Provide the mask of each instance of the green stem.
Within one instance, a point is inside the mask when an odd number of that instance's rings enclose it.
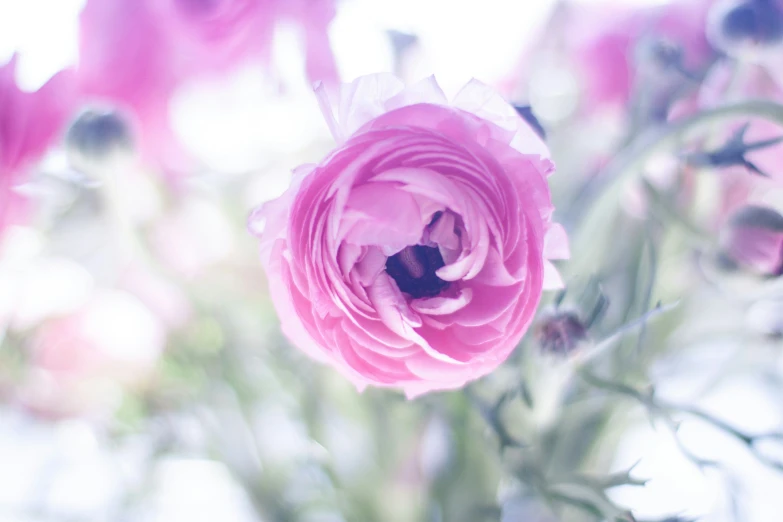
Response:
[[[783,127],[783,104],[765,100],[747,100],[699,112],[689,117],[651,128],[642,134],[616,155],[603,170],[585,189],[588,201],[581,204],[565,221],[571,225],[582,221],[580,214],[602,206],[591,200],[591,195],[598,194],[604,195],[614,193],[616,188],[631,176],[642,170],[648,160],[658,154],[674,151],[679,143],[696,134],[703,134],[718,124],[733,120],[750,117],[761,118]]]
[[[656,154],[672,150],[679,143],[691,135],[708,130],[716,124],[748,116],[761,118],[777,124],[783,127],[783,105],[765,100],[748,100],[700,112],[690,117],[668,123],[664,126],[652,129],[648,132],[643,134],[615,157],[606,168],[604,176],[616,182],[641,169],[647,161]]]

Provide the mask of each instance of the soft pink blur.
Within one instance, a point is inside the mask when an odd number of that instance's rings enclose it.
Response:
[[[294,183],[282,197],[265,205],[250,219],[253,228],[264,222],[261,238],[262,261],[268,275],[270,292],[286,335],[300,348],[317,359],[330,362],[361,389],[367,385],[400,387],[411,397],[433,390],[457,388],[497,368],[517,345],[533,318],[543,287],[561,285],[557,272],[548,260],[568,257],[566,232],[550,220],[553,212],[546,177],[554,171],[546,146],[510,105],[494,92],[474,79],[450,103],[432,77],[408,88],[394,76],[381,74],[362,77],[344,87],[334,113],[322,88],[317,93],[338,147],[319,165],[304,165],[296,171]],[[403,293],[385,267],[388,258],[414,245],[437,248],[445,265],[434,273],[449,286],[435,295],[418,297]]]
[[[702,108],[712,108],[749,99],[767,99],[771,101],[783,102],[783,87],[773,76],[768,68],[764,65],[736,62],[727,60],[713,67],[702,86],[697,109]],[[736,166],[722,169],[717,174],[721,177],[722,189],[722,200],[718,218],[728,215],[747,202],[757,201],[773,187],[779,187],[783,181],[783,145],[779,144],[749,152],[745,157],[770,178],[766,178],[753,173],[743,166]],[[743,124],[750,124],[744,136],[745,142],[750,144],[783,136],[783,128],[765,119],[748,117],[727,128],[718,138],[720,142],[726,142]]]
[[[6,226],[19,221],[25,212],[26,202],[14,189],[25,181],[28,170],[41,158],[60,135],[67,120],[74,110],[73,76],[71,71],[63,71],[55,75],[36,92],[21,92],[15,80],[16,56],[10,62],[0,68],[0,235]]]
[[[165,329],[157,317],[136,298],[124,292],[103,290],[97,292],[83,308],[69,315],[51,320],[38,329],[31,347],[29,370],[19,392],[19,400],[27,407],[43,415],[57,417],[75,415],[102,415],[117,407],[124,390],[141,385],[152,373],[165,344]]]
[[[261,66],[269,63],[275,27],[279,22],[288,22],[301,29],[310,78],[336,85],[338,77],[327,34],[328,25],[334,15],[333,0],[220,0],[209,2],[193,0],[88,0],[80,18],[79,78],[83,94],[87,100],[110,103],[125,111],[133,122],[143,158],[164,170],[170,179],[177,179],[196,168],[196,162],[173,134],[169,114],[169,102],[178,86],[191,78],[222,74],[244,62],[253,61]]]
[[[688,71],[698,72],[704,69],[713,52],[706,39],[704,25],[711,0],[693,0],[673,1],[661,6],[631,7],[624,2],[609,1],[586,4],[565,4],[555,12],[552,25],[547,28],[538,44],[526,52],[521,65],[511,82],[518,84],[535,79],[542,67],[552,65],[540,60],[549,58],[548,51],[564,57],[566,63],[562,64],[576,79],[581,111],[623,110],[638,87],[637,83],[647,81],[637,63],[643,60],[650,62],[663,58],[656,55],[658,46],[662,44],[681,48],[683,55],[683,65]]]

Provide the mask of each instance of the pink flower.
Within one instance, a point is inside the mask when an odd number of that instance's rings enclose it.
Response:
[[[337,82],[337,73],[328,38],[328,26],[335,13],[334,0],[189,0],[148,0],[156,17],[165,28],[173,49],[181,60],[186,71],[197,74],[210,70],[221,70],[232,67],[239,62],[251,59],[269,60],[272,48],[275,25],[280,21],[290,21],[300,28],[303,36],[307,61],[308,74],[313,81]]]
[[[189,70],[198,73],[211,69],[219,69],[229,67],[244,59],[261,56],[267,58],[271,47],[276,15],[276,2],[253,0],[154,0],[148,2],[150,9],[162,28],[165,27],[170,44]]]
[[[27,170],[40,159],[57,138],[73,108],[73,89],[71,73],[67,71],[60,72],[53,77],[36,92],[22,92],[15,82],[16,56],[10,62],[0,68],[0,233],[9,224],[18,220],[25,207],[25,201],[14,191],[14,187],[24,182]]]
[[[564,77],[565,73],[575,82],[581,110],[591,112],[601,109],[622,109],[637,95],[657,95],[653,90],[670,90],[675,83],[679,86],[688,81],[685,74],[701,72],[713,54],[705,35],[705,22],[708,8],[712,0],[693,0],[673,1],[656,7],[634,8],[611,0],[587,5],[567,5],[557,13],[551,29],[537,46],[529,51],[519,76],[531,82],[524,91],[530,90],[531,98],[559,93],[567,87]],[[553,67],[560,71],[556,76],[551,74]]]
[[[335,118],[322,88],[318,88],[319,100],[338,147],[318,165],[305,165],[296,170],[292,186],[279,198],[262,206],[251,218],[251,227],[260,231],[262,262],[268,275],[270,292],[286,335],[305,353],[333,365],[361,389],[367,385],[402,388],[410,398],[428,391],[457,388],[492,371],[506,359],[529,327],[544,287],[562,284],[550,260],[569,256],[564,228],[551,222],[552,206],[546,178],[554,169],[543,141],[501,97],[474,79],[450,103],[432,77],[408,89],[393,75],[370,75],[343,87]]]
[[[80,47],[78,77],[81,93],[86,99],[116,106],[128,116],[142,155],[148,161],[172,170],[172,176],[187,166],[190,159],[173,135],[168,116],[168,102],[178,83],[181,75],[164,26],[154,17],[143,0],[91,0],[86,3],[80,18]]]
[[[270,57],[275,26],[279,21],[291,21],[302,29],[309,72],[313,79],[337,83],[336,67],[329,46],[327,27],[334,14],[333,0],[88,0],[81,16],[79,73],[84,94],[89,98],[114,104],[133,117],[143,157],[175,174],[191,169],[193,160],[174,136],[169,119],[169,102],[174,92],[185,81],[208,74],[220,74],[250,59],[266,63]]]

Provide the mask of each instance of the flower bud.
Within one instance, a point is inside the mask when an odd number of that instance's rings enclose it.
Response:
[[[575,312],[568,311],[557,311],[540,319],[536,329],[536,337],[540,347],[546,353],[565,355],[569,354],[580,344],[587,339],[587,328]]]
[[[778,0],[724,0],[716,3],[712,9],[709,16],[707,32],[709,39],[714,46],[732,56],[748,59],[755,59],[771,48],[775,47],[783,42],[783,4]]]
[[[746,206],[732,216],[721,233],[719,240],[720,247],[719,260],[723,268],[731,270],[742,269],[763,276],[775,277],[783,274],[783,216],[770,208],[758,206]]]
[[[68,151],[69,160],[76,169],[83,170],[94,162],[103,163],[117,154],[129,153],[133,148],[131,132],[122,115],[113,110],[89,109],[81,113],[71,125],[66,134],[65,140]]]

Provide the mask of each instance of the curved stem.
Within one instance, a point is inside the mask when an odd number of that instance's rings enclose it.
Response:
[[[599,193],[606,193],[643,168],[646,162],[657,154],[673,150],[678,144],[691,135],[704,132],[717,124],[746,117],[762,118],[783,127],[783,104],[758,99],[729,104],[697,113],[689,117],[654,127],[643,133],[615,156],[607,165],[584,189],[584,195],[590,200],[592,195]],[[591,208],[599,205],[587,205],[583,203],[565,220],[570,224],[574,224]]]

